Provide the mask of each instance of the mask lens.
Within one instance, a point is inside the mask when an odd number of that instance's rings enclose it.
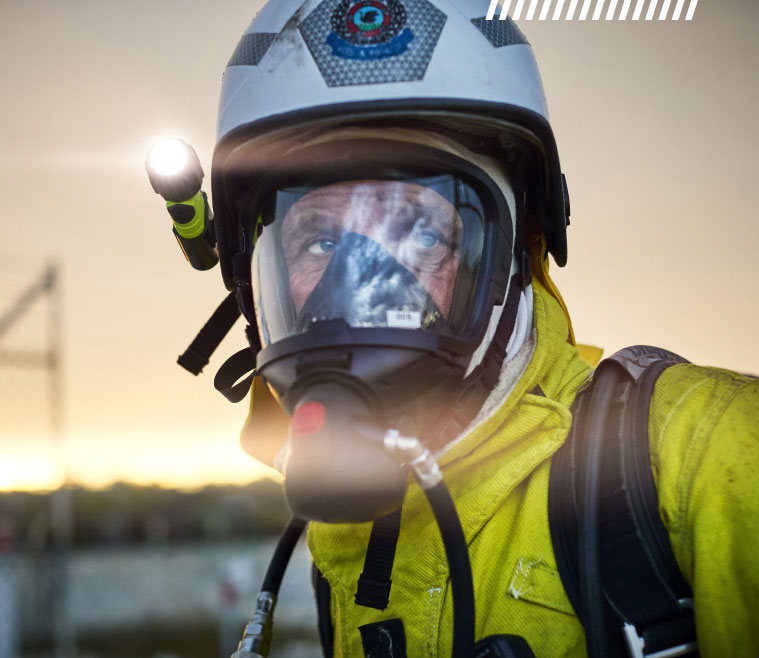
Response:
[[[288,187],[275,191],[272,213],[255,245],[253,260],[253,286],[260,331],[265,345],[306,330],[313,321],[342,319],[354,327],[388,327],[437,331],[457,336],[466,331],[471,320],[472,303],[476,300],[483,262],[486,226],[485,204],[472,187],[452,175],[397,180],[349,180],[317,187]]]

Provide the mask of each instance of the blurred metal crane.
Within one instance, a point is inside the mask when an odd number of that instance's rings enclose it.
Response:
[[[63,411],[64,389],[63,382],[62,335],[63,317],[59,265],[51,263],[46,268],[42,275],[29,286],[4,313],[0,314],[0,342],[12,327],[27,314],[31,307],[45,297],[48,305],[47,324],[47,348],[38,350],[4,349],[0,344],[0,368],[30,368],[47,370],[49,385],[49,420],[54,447],[63,471],[63,484],[51,497],[50,515],[55,554],[58,562],[56,594],[53,609],[53,630],[56,658],[73,658],[75,654],[75,631],[70,622],[67,607],[69,558],[72,541],[73,513],[66,450]]]

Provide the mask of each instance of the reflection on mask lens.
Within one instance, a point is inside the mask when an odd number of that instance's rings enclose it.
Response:
[[[451,326],[452,307],[472,298],[481,256],[485,220],[482,201],[470,186],[450,175],[424,179],[347,181],[314,188],[285,188],[276,192],[274,217],[255,245],[253,269],[257,310],[265,344],[305,330],[312,321],[341,318],[354,327],[397,327],[456,332],[463,327]]]

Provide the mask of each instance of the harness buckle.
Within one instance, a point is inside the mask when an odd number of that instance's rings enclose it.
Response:
[[[690,641],[677,644],[668,648],[660,649],[651,653],[646,653],[645,648],[646,642],[644,637],[640,635],[636,627],[632,624],[625,622],[623,626],[623,634],[630,658],[674,658],[694,654],[697,652],[698,646],[696,641]],[[679,602],[683,609],[693,609],[693,599],[680,599]]]

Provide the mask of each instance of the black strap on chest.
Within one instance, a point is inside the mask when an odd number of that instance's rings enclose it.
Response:
[[[379,518],[374,521],[371,532],[363,569],[358,582],[354,600],[356,604],[381,610],[385,609],[388,605],[391,586],[391,575],[401,523],[401,506],[398,509],[385,516]]]
[[[600,363],[589,383],[579,393],[572,408],[573,420],[568,439],[552,460],[548,500],[551,537],[561,578],[573,607],[584,625],[589,658],[629,655],[635,658],[697,655],[691,589],[680,572],[669,542],[668,532],[659,515],[658,498],[650,462],[648,442],[649,406],[656,380],[666,368],[685,360],[667,351],[646,346],[637,346],[624,349]]]
[[[334,651],[334,630],[331,617],[331,588],[328,581],[317,567],[315,563],[312,563],[312,585],[317,609],[318,631],[323,654],[324,658],[332,658]]]

